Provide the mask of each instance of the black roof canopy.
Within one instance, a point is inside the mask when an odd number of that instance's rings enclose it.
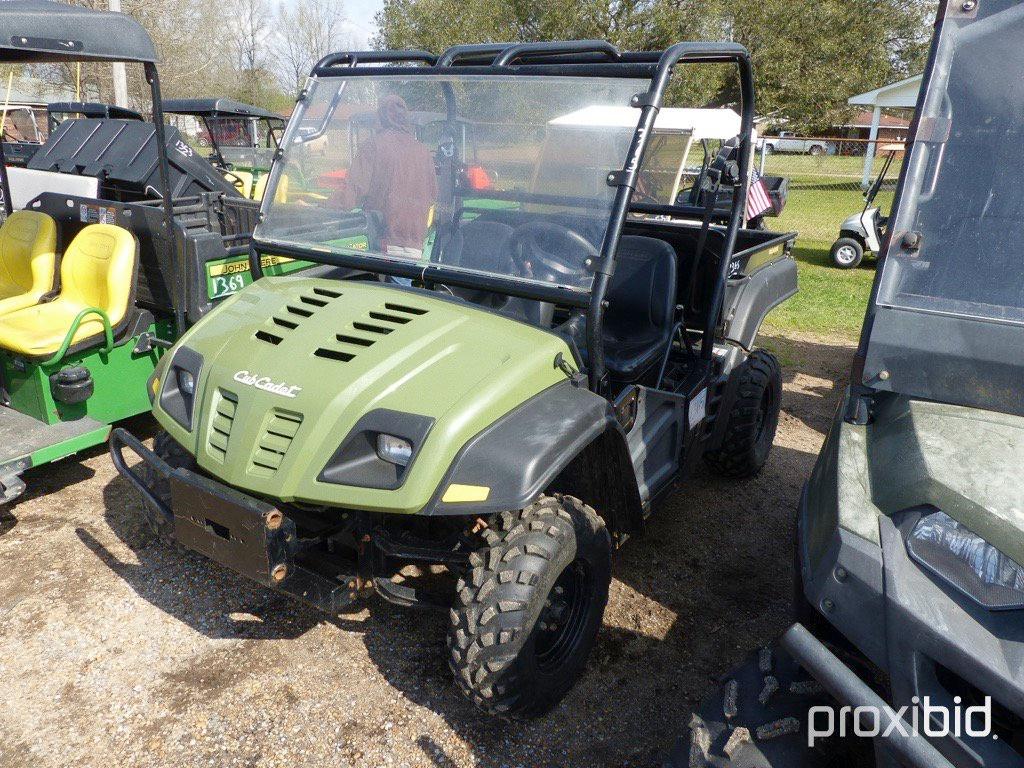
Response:
[[[84,7],[46,0],[6,0],[0,4],[0,60],[12,62],[101,61],[121,61],[156,62],[157,54],[152,41],[145,29],[135,20],[126,14],[92,10]]]
[[[187,99],[169,99],[163,101],[163,112],[168,113],[186,115],[198,117],[251,117],[284,120],[282,115],[254,106],[224,98],[191,98]]]
[[[142,115],[133,110],[119,106],[96,102],[73,102],[55,102],[47,105],[47,111],[52,114],[76,114],[88,118],[111,118],[118,119],[143,120]]]

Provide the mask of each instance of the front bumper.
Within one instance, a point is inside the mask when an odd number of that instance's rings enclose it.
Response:
[[[880,546],[838,526],[828,533],[813,528],[832,524],[827,516],[809,508],[806,492],[801,500],[798,530],[800,576],[808,602],[866,657],[889,677],[892,704],[899,707],[927,700],[952,712],[959,702],[965,706],[981,703],[967,696],[992,698],[996,724],[1024,717],[1024,621],[1020,611],[988,611],[921,569],[907,554],[905,541],[916,520],[912,511],[879,518]],[[1011,746],[1006,738],[972,737],[964,733],[934,740],[933,744],[957,767],[1024,766],[1019,742]],[[828,539],[816,560],[811,554],[807,541]]]
[[[876,766],[899,765],[908,768],[954,768],[925,737],[912,732],[911,726],[902,718],[866,683],[862,680],[818,639],[800,624],[795,624],[780,638],[779,645],[841,705],[851,707],[855,711],[862,709],[885,714],[882,721],[887,725],[875,739]],[[900,720],[904,728],[888,728],[889,724]]]
[[[119,428],[112,431],[109,444],[111,457],[116,468],[145,498],[154,511],[173,523],[174,538],[181,544],[265,586],[288,594],[331,614],[335,614],[358,599],[362,582],[355,574],[340,574],[329,578],[303,565],[301,561],[304,549],[293,522],[274,506],[186,469],[172,467],[125,430]],[[125,447],[137,455],[158,475],[168,481],[171,489],[171,504],[167,504],[128,466],[123,454]]]

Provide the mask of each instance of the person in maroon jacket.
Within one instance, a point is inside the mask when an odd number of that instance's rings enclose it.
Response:
[[[382,252],[390,255],[411,258],[420,258],[428,228],[429,213],[437,197],[437,181],[432,154],[428,147],[417,140],[406,102],[396,94],[382,97],[378,105],[380,130],[360,147],[342,188],[335,193],[332,202],[346,209],[360,207],[365,210],[378,212],[383,216]]]

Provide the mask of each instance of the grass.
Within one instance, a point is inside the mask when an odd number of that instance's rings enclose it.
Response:
[[[863,157],[814,157],[790,155],[771,155],[765,172],[790,178],[789,198],[782,216],[768,220],[770,228],[776,231],[797,231],[799,235],[794,255],[798,264],[800,287],[798,295],[769,314],[766,324],[769,330],[807,332],[855,341],[858,337],[875,272],[875,259],[868,256],[858,269],[844,270],[833,267],[829,253],[832,243],[838,238],[840,225],[849,216],[862,210],[865,202],[860,187]],[[879,193],[876,203],[886,213],[891,206],[893,193],[891,187]],[[889,180],[895,181],[899,167],[890,168]],[[881,170],[881,158],[875,160],[874,172]]]
[[[799,269],[799,291],[796,296],[771,312],[765,324],[769,330],[807,332],[828,336],[838,336],[854,342],[858,337],[875,272],[874,261],[870,260],[853,270],[840,270],[832,265],[829,255],[830,244],[820,243],[803,244],[799,241],[794,253]]]

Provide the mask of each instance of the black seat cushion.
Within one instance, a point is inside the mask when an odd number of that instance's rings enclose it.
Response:
[[[676,253],[667,242],[654,238],[638,236],[623,236],[620,241],[616,258],[616,268],[606,296],[608,307],[605,313],[603,335],[606,366],[616,379],[633,380],[662,358],[671,340],[676,302]]]
[[[441,251],[441,263],[503,275],[515,275],[515,269],[509,244],[514,231],[513,227],[505,223],[489,220],[477,219],[465,223],[453,233]],[[550,327],[554,310],[553,305],[543,302],[514,298],[491,292],[455,287],[445,289],[457,296],[475,304],[541,327]]]
[[[508,246],[514,230],[508,224],[480,219],[466,222],[452,232],[451,236],[443,246],[440,258],[441,263],[449,265],[501,274],[512,274],[512,256]]]

